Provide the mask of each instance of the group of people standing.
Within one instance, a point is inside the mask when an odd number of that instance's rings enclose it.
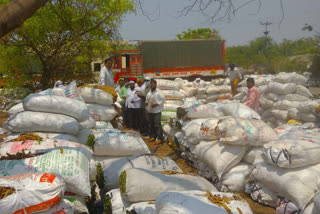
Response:
[[[165,97],[161,90],[157,86],[157,80],[147,77],[143,80],[139,78],[136,82],[127,77],[118,79],[118,84],[115,89],[122,100],[121,104],[122,108],[122,117],[127,128],[135,130],[139,132],[145,140],[153,141],[159,144],[163,142],[163,133],[161,123],[161,114],[164,110]],[[112,72],[112,59],[105,59],[105,65],[100,72],[100,84],[114,87],[114,80]]]

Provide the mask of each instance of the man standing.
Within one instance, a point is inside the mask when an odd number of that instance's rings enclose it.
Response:
[[[141,128],[139,125],[140,118],[140,114],[139,110],[141,107],[141,100],[137,95],[135,87],[135,83],[134,81],[130,81],[129,84],[130,88],[127,92],[126,101],[126,107],[128,110],[128,127],[133,129],[137,131],[141,129]]]
[[[199,78],[195,78],[197,79],[193,82],[193,87],[196,88],[204,88],[205,86],[205,82]]]
[[[110,87],[113,87],[114,85],[114,79],[112,71],[112,67],[113,61],[111,58],[109,58],[104,61],[104,67],[101,69],[100,74],[100,85],[106,85]]]
[[[235,65],[230,63],[229,68],[226,73],[226,76],[229,76],[230,80],[232,95],[233,96],[235,96],[237,93],[238,83],[243,80],[243,76],[240,72],[239,70],[235,70]]]
[[[120,97],[122,100],[121,104],[122,108],[122,117],[125,125],[128,127],[129,123],[128,125],[128,110],[127,110],[125,105],[126,101],[127,92],[129,87],[129,81],[130,81],[128,77],[125,77],[124,80],[124,85],[121,89],[120,93]]]
[[[247,86],[249,90],[248,89],[247,97],[247,101],[243,103],[246,105],[257,112],[258,114],[259,110],[260,98],[260,94],[258,89],[255,85],[255,82],[253,78],[248,78],[247,81]]]
[[[146,77],[144,80],[144,82],[140,87],[140,91],[137,91],[137,95],[141,98],[141,121],[140,119],[142,131],[141,134],[145,140],[150,138],[147,136],[149,132],[149,125],[147,112],[145,108],[146,96],[147,94],[150,90],[150,77]]]
[[[146,97],[146,109],[148,112],[148,118],[150,126],[150,131],[149,135],[151,139],[148,141],[155,141],[157,138],[156,144],[162,143],[163,141],[163,133],[161,123],[161,113],[164,109],[165,97],[161,90],[158,89],[156,80],[152,79],[150,85],[150,90]]]
[[[118,85],[115,89],[115,91],[116,91],[119,96],[121,92],[121,89],[124,85],[124,79],[122,78],[121,77],[118,81]]]

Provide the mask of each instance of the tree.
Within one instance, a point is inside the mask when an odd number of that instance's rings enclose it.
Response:
[[[310,66],[311,78],[313,78],[320,79],[320,43],[320,31],[318,31],[312,26],[308,24],[304,24],[306,25],[301,29],[303,30],[313,31],[316,33],[315,38],[316,43],[315,48],[315,54],[314,54],[311,67]]]
[[[221,38],[218,31],[216,29],[204,28],[200,28],[196,29],[188,29],[187,31],[183,31],[181,34],[177,34],[176,37],[180,40],[197,39],[219,39]]]
[[[20,26],[26,19],[30,17],[41,7],[49,0],[13,0],[0,8],[0,38],[11,31]]]
[[[78,0],[51,0],[48,4],[41,8],[19,28],[2,38],[2,47],[5,55],[9,55],[11,47],[19,48],[20,56],[31,58],[36,65],[29,72],[25,69],[18,71],[27,74],[33,74],[37,73],[41,78],[41,82],[44,87],[50,86],[55,79],[66,79],[71,76],[80,77],[89,73],[90,62],[97,58],[105,57],[107,53],[111,51],[114,44],[112,41],[118,40],[120,36],[117,30],[121,22],[124,15],[134,10],[134,4],[129,0],[116,1],[110,0],[90,0],[86,1]],[[10,64],[19,64],[18,60]],[[12,71],[13,67],[10,69],[2,72]],[[12,59],[8,58],[6,60],[10,61]]]

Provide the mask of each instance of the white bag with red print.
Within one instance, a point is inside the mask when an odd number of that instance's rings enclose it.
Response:
[[[14,192],[6,197],[0,199],[0,213],[7,214],[11,213],[18,214],[27,214],[42,212],[48,210],[55,205],[60,202],[64,194],[66,187],[63,178],[57,175],[52,174],[48,173],[26,173],[12,176],[0,177],[0,187],[5,188],[13,188]]]

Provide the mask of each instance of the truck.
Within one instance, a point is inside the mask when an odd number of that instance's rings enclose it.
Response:
[[[211,79],[223,76],[225,68],[225,41],[208,39],[209,40],[176,40],[154,41],[138,41],[137,44],[130,44],[118,46],[113,54],[113,61],[114,59],[113,70],[116,72],[115,81],[121,77],[133,77],[140,78],[144,77],[173,79],[174,78],[192,78],[201,77],[204,79]]]

